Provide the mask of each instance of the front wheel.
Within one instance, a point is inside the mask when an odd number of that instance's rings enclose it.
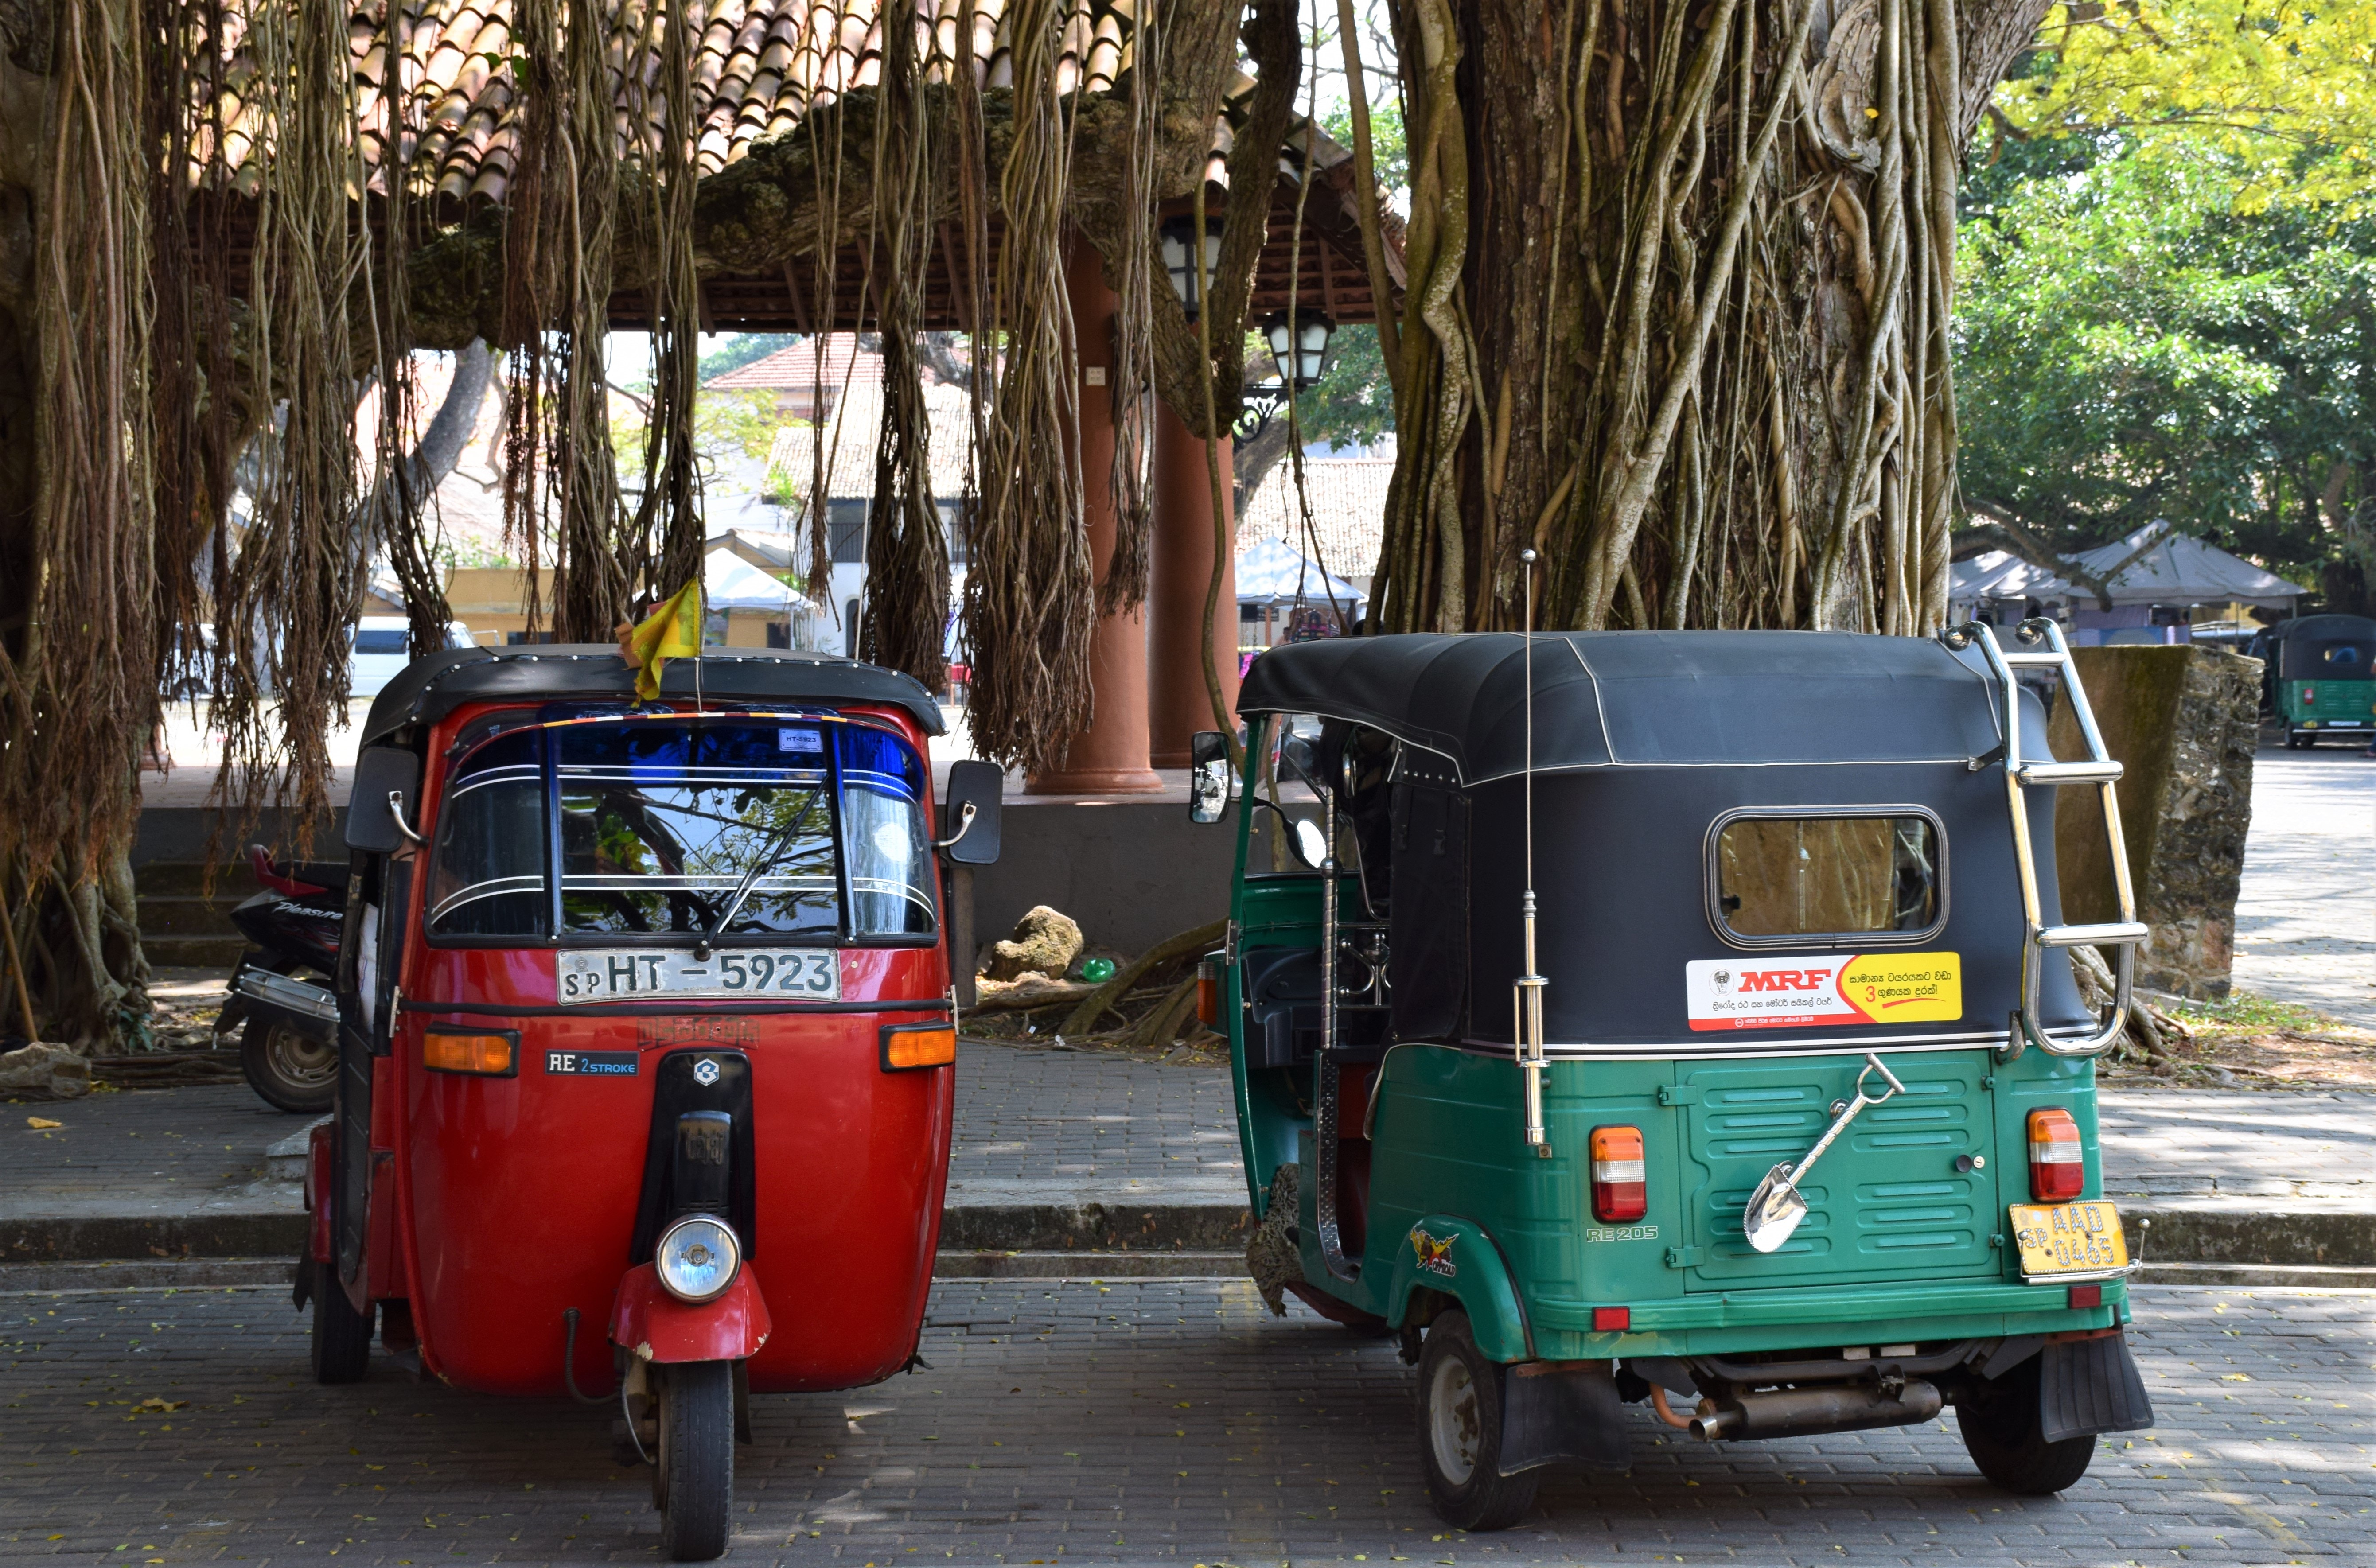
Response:
[[[656,1369],[659,1390],[659,1452],[657,1457],[656,1501],[663,1513],[661,1541],[664,1556],[674,1562],[715,1560],[726,1551],[733,1491],[734,1383],[731,1362],[711,1361],[676,1364]]]
[[[2040,1357],[2034,1357],[1972,1397],[1959,1398],[1956,1407],[1958,1427],[1968,1453],[1986,1479],[2017,1495],[2042,1496],[2059,1492],[2076,1483],[2085,1473],[2097,1445],[2095,1436],[2084,1435],[2055,1442],[2044,1440],[2041,1422]]]
[[[332,1109],[337,1075],[337,1052],[330,1043],[311,1039],[284,1026],[253,1015],[247,1018],[242,1034],[241,1063],[244,1075],[259,1097],[280,1111],[317,1115]]]
[[[1450,1525],[1474,1532],[1502,1530],[1518,1522],[1533,1505],[1539,1479],[1538,1470],[1506,1477],[1499,1472],[1503,1417],[1501,1369],[1479,1350],[1465,1313],[1455,1310],[1437,1317],[1426,1334],[1419,1362],[1418,1412],[1422,1465],[1432,1507]]]

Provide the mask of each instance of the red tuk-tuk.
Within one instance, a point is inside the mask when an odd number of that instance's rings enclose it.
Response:
[[[480,1392],[572,1396],[617,1409],[632,1448],[652,1464],[666,1555],[694,1562],[725,1550],[736,1440],[749,1442],[748,1395],[867,1385],[912,1364],[931,1279],[951,1136],[955,1028],[941,861],[980,864],[997,855],[999,770],[976,762],[952,768],[945,838],[933,831],[927,737],[943,732],[938,705],[909,676],[834,658],[742,649],[670,663],[658,701],[635,705],[632,671],[612,647],[546,647],[446,652],[415,663],[373,704],[344,832],[350,858],[335,1005],[339,1083],[333,1119],[314,1134],[306,1190],[312,1229],[296,1297],[313,1307],[313,1367],[325,1384],[362,1378],[374,1333],[439,1379]]]

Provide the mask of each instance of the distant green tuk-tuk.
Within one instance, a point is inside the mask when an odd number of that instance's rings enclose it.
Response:
[[[2052,855],[2057,787],[2097,789],[2121,877],[2115,779],[2058,627],[2033,620],[2005,647],[1981,624],[1933,640],[1799,633],[1503,634],[1357,637],[1270,649],[1253,665],[1238,705],[1248,721],[1229,942],[1207,965],[1209,1019],[1230,1038],[1258,1281],[1356,1329],[1395,1335],[1418,1371],[1419,1449],[1437,1512],[1466,1529],[1506,1527],[1526,1513],[1546,1464],[1627,1465],[1629,1402],[1698,1440],[1731,1442],[1923,1423],[1950,1405],[1979,1470],[2016,1492],[2056,1492],[2084,1474],[2100,1432],[2148,1427],[2152,1408],[2126,1343],[2128,1243],[2100,1185],[2094,1060],[2120,1036],[2141,926],[2123,880],[2116,923],[2062,925]],[[2041,702],[2014,676],[2024,666],[2059,674],[2091,754],[2053,761]],[[1234,792],[1225,740],[1198,737],[1191,814],[1220,820]],[[2116,980],[2107,1016],[2083,1005],[2064,947],[2105,948]]]
[[[2376,620],[2342,614],[2320,614],[2279,623],[2254,639],[2253,652],[2264,659],[2263,701],[2284,730],[2287,747],[2301,750],[2330,737],[2361,743],[2376,728]]]

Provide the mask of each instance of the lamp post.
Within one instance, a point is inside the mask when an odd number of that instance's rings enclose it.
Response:
[[[1327,346],[1336,324],[1321,312],[1289,314],[1281,311],[1265,320],[1263,330],[1277,370],[1275,379],[1247,392],[1235,434],[1247,441],[1258,437],[1287,404],[1291,392],[1307,392],[1317,386],[1325,370]]]
[[[1218,267],[1222,244],[1223,220],[1216,215],[1206,217],[1201,271],[1196,263],[1194,245],[1194,222],[1192,216],[1182,215],[1167,220],[1158,228],[1159,247],[1166,271],[1188,321],[1194,322],[1200,315],[1204,282]]]

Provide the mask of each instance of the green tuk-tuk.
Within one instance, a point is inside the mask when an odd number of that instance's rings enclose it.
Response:
[[[2279,623],[2257,637],[2252,651],[2264,659],[2264,703],[2284,731],[2288,748],[2304,749],[2329,736],[2360,744],[2376,731],[2376,620],[2343,614],[2317,614]]]
[[[2056,787],[2098,789],[2124,879],[2109,761],[2057,627],[2034,620],[2004,648],[1983,624],[1934,640],[1800,633],[1651,633],[1372,636],[1272,648],[1253,665],[1239,698],[1249,743],[1236,784],[1221,734],[1198,737],[1191,815],[1215,822],[1242,802],[1227,949],[1208,961],[1213,1022],[1230,1039],[1258,1284],[1359,1330],[1395,1335],[1417,1369],[1420,1452],[1437,1512],[1469,1530],[1508,1526],[1530,1507],[1543,1465],[1626,1466],[1630,1402],[1701,1441],[1740,1441],[1922,1423],[1950,1405],[1981,1471],[2017,1492],[2059,1491],[2084,1473],[2100,1432],[2148,1427],[2151,1405],[2126,1344],[2128,1245],[2099,1182],[2094,1062],[2121,1034],[2140,925],[2124,880],[2117,923],[2062,925],[2052,859]],[[2058,672],[2092,754],[2052,761],[2043,707],[2014,670]],[[2117,982],[2108,1016],[2083,1005],[2064,947],[2106,948]]]

